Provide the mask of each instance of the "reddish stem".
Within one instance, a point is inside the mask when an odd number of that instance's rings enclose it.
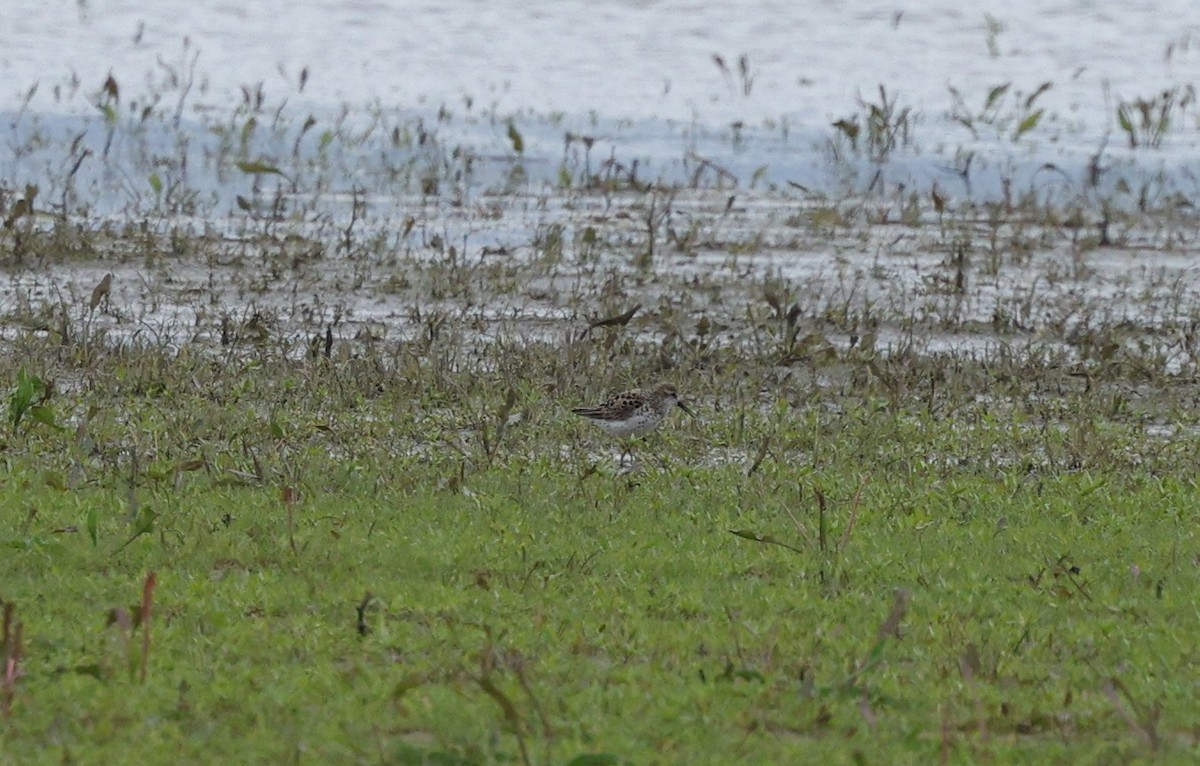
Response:
[[[149,654],[151,645],[151,615],[153,600],[153,592],[156,585],[156,573],[152,570],[146,578],[143,588],[141,607],[141,618],[143,630],[143,636],[140,671],[140,680],[143,684],[146,680]]]

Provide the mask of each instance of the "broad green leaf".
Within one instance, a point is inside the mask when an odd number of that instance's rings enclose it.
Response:
[[[9,416],[12,426],[16,428],[29,410],[36,395],[44,391],[45,387],[43,382],[35,376],[31,376],[23,369],[18,372],[17,385],[10,398]]]
[[[29,409],[29,414],[32,419],[37,422],[42,423],[52,428],[57,429],[59,428],[54,416],[52,409],[48,406],[42,405],[34,406]]]
[[[282,171],[277,167],[262,161],[238,161],[234,164],[242,171],[249,174],[272,174],[283,175]]]

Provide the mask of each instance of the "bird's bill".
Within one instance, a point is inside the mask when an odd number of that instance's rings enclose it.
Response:
[[[695,417],[694,411],[689,408],[683,401],[678,401],[677,406],[686,412],[689,416]]]

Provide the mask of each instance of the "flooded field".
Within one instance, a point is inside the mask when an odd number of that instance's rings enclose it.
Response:
[[[6,36],[3,138],[0,253],[9,273],[0,296],[5,335],[82,319],[114,339],[228,343],[247,322],[292,350],[326,331],[336,344],[412,339],[432,314],[471,327],[484,339],[567,339],[591,322],[639,307],[626,329],[645,342],[735,347],[762,344],[764,329],[783,321],[786,342],[844,353],[862,342],[875,350],[978,355],[1003,347],[1039,348],[1078,364],[1120,350],[1165,373],[1194,373],[1196,178],[1187,160],[1197,146],[1193,85],[1178,76],[1196,56],[1187,3],[1174,16],[1126,9],[1101,12],[1076,2],[1024,10],[1010,4],[965,15],[947,3],[909,14],[880,5],[855,12],[761,4],[728,19],[715,5],[692,17],[674,3],[567,5],[508,25],[515,8],[489,7],[486,16],[418,6],[400,21],[390,5],[305,3],[232,12],[225,6],[77,6],[52,24],[37,21],[47,7],[33,3]],[[73,40],[54,67],[42,66],[49,32]],[[936,37],[940,73],[907,64]],[[499,30],[465,57],[452,54],[485,29]],[[861,56],[844,44],[851,37],[888,55]],[[111,272],[111,291],[92,307],[93,289]],[[343,47],[320,41],[335,28]]]
[[[1054,350],[1076,364],[1122,350],[1163,373],[1196,374],[1197,228],[1190,213],[1101,225],[1100,220],[1057,226],[1046,208],[1004,212],[997,207],[941,216],[904,208],[910,198],[816,203],[782,194],[656,189],[641,191],[548,190],[542,196],[481,194],[460,206],[420,197],[384,203],[402,211],[373,222],[373,204],[365,201],[350,224],[254,216],[214,221],[158,219],[137,226],[115,222],[69,222],[12,236],[22,247],[1,290],[8,332],[87,319],[91,327],[117,341],[149,337],[172,344],[230,339],[230,328],[253,319],[283,347],[303,348],[306,337],[329,330],[337,343],[408,341],[424,332],[423,317],[438,316],[470,327],[484,339],[567,339],[597,320],[640,307],[624,329],[647,342],[701,343],[715,347],[758,346],[784,322],[789,342],[844,350],[868,337],[874,351],[985,353],[1000,346]],[[108,273],[103,302],[93,305],[90,297]]]
[[[0,762],[544,764],[692,763],[1195,763],[1200,742],[1194,676],[1200,494],[1200,225],[1195,82],[1200,15],[1193,3],[1016,2],[895,4],[605,0],[536,6],[518,3],[16,1],[0,28],[0,382],[5,398],[0,487]],[[577,416],[613,392],[661,384],[688,405],[630,443]]]

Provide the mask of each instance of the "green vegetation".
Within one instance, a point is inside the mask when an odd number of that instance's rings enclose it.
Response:
[[[818,143],[846,188],[818,190],[727,167],[689,146],[676,183],[650,179],[606,137],[559,131],[562,161],[545,163],[547,122],[466,110],[465,124],[492,140],[493,156],[446,137],[463,124],[444,109],[430,122],[385,113],[297,118],[256,88],[200,137],[179,126],[193,75],[180,65],[141,111],[110,77],[95,98],[107,143],[60,146],[64,176],[0,190],[0,262],[7,271],[0,378],[9,412],[0,436],[0,763],[730,764],[735,763],[1194,763],[1200,748],[1194,666],[1198,584],[1200,339],[1193,269],[1198,223],[1176,179],[1096,154],[1076,176],[1045,162],[1019,184],[973,143],[920,185],[894,166],[916,147],[925,118],[896,89],[879,86]],[[569,411],[622,387],[674,381],[699,417],[673,419],[636,448],[640,470],[617,476],[614,444]],[[1050,82],[1025,90],[1004,82],[981,94],[951,93],[953,130],[1027,149],[1063,123],[1043,107]],[[1116,105],[1130,151],[1155,152],[1184,123],[1195,95],[1183,87]],[[115,216],[91,215],[87,172],[112,146],[126,164]],[[734,67],[714,58],[732,93],[751,93],[755,72],[744,55]],[[54,137],[35,115],[18,115],[33,126],[15,152],[43,152]],[[994,195],[971,198],[972,182],[987,171],[1005,178]],[[736,124],[727,141],[749,155],[754,127]]]
[[[771,394],[699,370],[680,375],[703,418],[673,422],[641,448],[662,457],[631,477],[616,477],[602,437],[565,413],[590,388],[582,379],[604,339],[574,341],[576,360],[552,347],[492,348],[469,371],[442,368],[438,343],[390,357],[280,359],[262,346],[228,358],[116,346],[90,349],[30,343],[15,350],[39,375],[8,367],[15,404],[42,408],[43,417],[14,419],[2,446],[8,475],[0,488],[3,598],[22,640],[7,642],[2,752],[6,762],[240,762],[528,763],[932,762],[1073,763],[1194,758],[1197,706],[1189,675],[1197,624],[1195,440],[1150,435],[1130,406],[1115,408],[1105,388],[1045,369],[1027,378],[998,378],[994,402],[981,404],[965,384],[983,372],[964,362],[893,361],[843,397],[775,377],[761,360],[747,359]],[[148,623],[138,620],[146,576],[157,576]],[[935,393],[909,384],[936,369],[945,382]],[[1069,390],[1052,402],[1032,394],[1055,386]],[[558,375],[574,385],[541,386]]]

